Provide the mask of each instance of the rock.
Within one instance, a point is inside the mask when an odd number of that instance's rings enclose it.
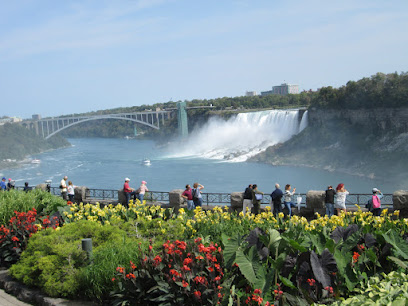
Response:
[[[394,210],[408,210],[408,190],[398,190],[393,193],[393,206]]]
[[[231,202],[231,207],[232,211],[238,211],[238,212],[242,211],[243,207],[243,193],[241,192],[232,192],[230,196]]]
[[[170,207],[172,207],[177,211],[183,203],[184,202],[184,198],[181,197],[181,194],[185,191],[182,189],[176,189],[169,192],[169,199]]]
[[[325,208],[325,202],[324,204],[325,195],[325,191],[321,191],[311,190],[307,192],[306,197],[306,207],[309,208],[316,209],[320,209]]]
[[[74,197],[74,201],[77,203],[86,202],[86,199],[89,198],[90,192],[88,187],[84,186],[77,186],[74,190],[75,194]]]
[[[118,203],[123,204],[121,205],[126,205],[126,197],[125,193],[123,189],[119,189],[121,190],[118,190]]]
[[[47,184],[43,183],[36,185],[35,189],[39,189],[45,191],[47,191]]]

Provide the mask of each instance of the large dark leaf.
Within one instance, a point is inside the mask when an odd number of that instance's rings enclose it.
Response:
[[[329,271],[336,271],[336,262],[332,254],[326,249],[322,253],[321,259],[314,251],[311,252],[310,257],[311,266],[316,279],[322,284],[324,288],[331,285],[331,281]]]
[[[265,235],[265,233],[261,229],[257,227],[249,233],[249,234],[245,240],[247,241],[248,245],[248,247],[256,246],[257,251],[260,258],[262,260],[268,256],[269,256],[269,250],[264,244],[261,240],[260,237]]]
[[[364,238],[365,244],[367,248],[370,248],[376,245],[377,243],[377,242],[373,235],[369,233],[367,233]]]
[[[283,277],[288,278],[291,272],[293,271],[295,266],[297,262],[297,256],[289,255],[287,255],[282,269],[281,274]]]
[[[333,232],[331,236],[332,239],[337,243],[341,240],[345,241],[346,239],[354,233],[358,231],[359,229],[358,225],[354,224],[350,225],[346,228],[338,226]]]

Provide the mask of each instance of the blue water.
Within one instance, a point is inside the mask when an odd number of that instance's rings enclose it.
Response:
[[[55,150],[32,156],[41,160],[40,164],[27,164],[15,169],[0,169],[1,174],[16,181],[16,186],[23,186],[26,180],[31,185],[42,183],[46,180],[52,180],[52,186],[58,186],[61,179],[65,174],[75,185],[101,189],[120,189],[123,185],[125,177],[129,177],[131,186],[135,187],[139,186],[141,181],[145,180],[149,189],[156,191],[169,191],[175,189],[183,189],[187,183],[192,184],[198,182],[205,186],[205,192],[226,192],[243,191],[246,186],[251,183],[256,183],[262,192],[272,192],[276,181],[282,186],[288,183],[297,188],[297,192],[304,193],[310,190],[324,190],[329,184],[334,186],[341,182],[345,183],[347,189],[352,193],[369,193],[374,186],[386,193],[390,193],[403,187],[380,179],[371,179],[322,170],[302,167],[272,166],[263,164],[246,162],[234,163],[201,158],[169,158],[166,149],[156,147],[154,142],[149,140],[89,138],[83,139],[70,139],[71,147]],[[144,166],[141,162],[146,157],[151,160],[151,166]]]

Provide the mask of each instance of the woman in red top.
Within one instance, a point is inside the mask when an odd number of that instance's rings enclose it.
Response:
[[[185,191],[183,192],[181,196],[185,199],[187,200],[187,209],[190,210],[194,209],[195,208],[192,195],[192,190],[189,184],[187,184],[186,187]]]

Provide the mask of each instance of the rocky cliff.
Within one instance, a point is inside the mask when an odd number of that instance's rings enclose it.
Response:
[[[372,177],[388,175],[407,180],[408,176],[408,108],[392,108],[394,109],[350,110],[334,110],[308,109],[309,124],[306,129],[286,142],[269,148],[264,152],[254,157],[253,160],[277,165],[295,165],[320,168],[332,171],[338,171],[358,175]]]

